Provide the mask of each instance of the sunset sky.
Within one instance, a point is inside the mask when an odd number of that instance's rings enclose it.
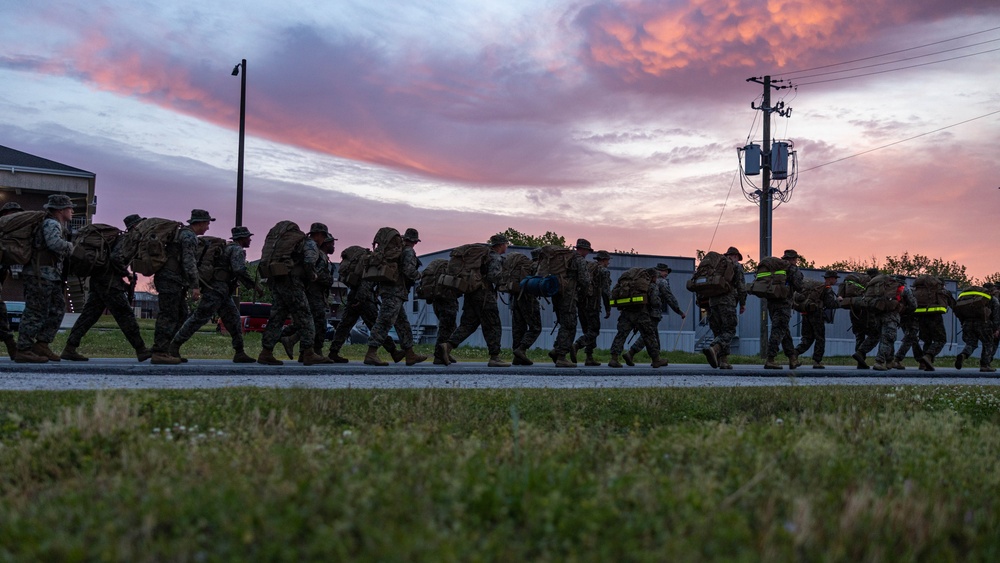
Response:
[[[572,239],[586,237],[598,248],[680,256],[737,245],[747,256],[758,257],[758,206],[743,198],[736,148],[761,138],[760,85],[746,79],[769,74],[798,86],[771,94],[794,110],[790,118],[773,117],[772,135],[795,142],[801,173],[791,199],[774,210],[773,250],[792,248],[819,264],[913,252],[960,262],[977,278],[1000,271],[996,240],[1000,193],[1000,1],[872,0],[867,2],[796,0],[591,1],[556,0],[454,1],[230,1],[196,2],[8,0],[0,4],[4,28],[0,49],[0,144],[97,173],[97,221],[119,225],[129,212],[186,220],[191,208],[206,208],[218,219],[209,234],[226,237],[234,223],[240,80],[230,74],[243,57],[248,60],[244,223],[257,234],[248,256],[257,257],[266,229],[281,219],[328,223],[339,245],[369,245],[378,226],[417,227],[422,235],[418,254],[482,240],[509,227],[535,235],[551,230]]]

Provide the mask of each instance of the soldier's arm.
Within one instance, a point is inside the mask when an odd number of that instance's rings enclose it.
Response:
[[[229,268],[237,282],[248,289],[256,289],[258,286],[248,272],[247,268],[245,250],[237,244],[232,244],[227,247],[232,249],[229,252]]]
[[[420,262],[415,253],[412,249],[403,252],[402,269],[403,277],[408,285],[413,285],[419,277],[419,272]]]
[[[683,316],[684,314],[680,307],[678,302],[672,291],[668,280],[664,279],[662,297],[665,303],[677,314]]]
[[[72,254],[73,246],[64,236],[64,230],[62,225],[57,221],[53,219],[46,219],[43,223],[43,237],[44,243],[47,249],[59,257],[64,258]]]
[[[589,290],[592,281],[588,267],[585,259],[577,255],[577,270],[578,292],[585,293]]]
[[[736,263],[734,270],[734,274],[733,285],[736,292],[739,305],[743,309],[745,308],[747,297],[747,292],[744,277],[744,270],[741,264]]]
[[[836,295],[831,288],[827,288],[823,294],[823,307],[827,309],[835,309],[839,307],[839,303]]]
[[[495,286],[499,283],[502,271],[503,263],[503,258],[495,252],[491,251],[487,254],[485,261],[484,281]]]
[[[188,229],[182,229],[179,234],[179,241],[181,249],[181,263],[183,273],[189,287],[196,288],[200,288],[197,260],[198,239],[194,232]]]
[[[602,277],[601,284],[601,296],[605,312],[605,318],[609,317],[611,313],[611,307],[610,303],[611,299],[611,277],[610,272],[606,269],[602,269],[601,276]]]

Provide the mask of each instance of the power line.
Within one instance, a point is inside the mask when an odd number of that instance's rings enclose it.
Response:
[[[849,159],[906,142],[935,133],[954,127],[994,115],[1000,114],[1000,109],[984,115],[972,118],[953,124],[949,125],[930,131],[884,145],[877,147],[809,168],[800,170],[799,174]]]
[[[998,30],[1000,30],[1000,26],[992,28],[930,43],[871,56],[825,65],[783,73],[774,76],[785,76],[790,74],[794,74],[849,64],[905,52],[948,42]]]
[[[796,86],[803,86],[856,78],[903,70],[961,59],[993,52],[1000,51],[1000,48],[944,59],[890,69],[841,77],[802,83]]]

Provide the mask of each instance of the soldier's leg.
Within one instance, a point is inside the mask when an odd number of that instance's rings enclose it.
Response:
[[[523,349],[527,350],[531,348],[541,334],[542,328],[540,309],[540,304],[536,298],[530,297],[524,312],[527,329],[521,341],[521,345]]]
[[[68,336],[67,343],[68,346],[79,347],[85,334],[92,328],[101,317],[106,306],[104,296],[99,290],[92,288],[82,309],[80,315],[74,323]]]
[[[944,315],[922,315],[919,322],[919,337],[923,342],[923,352],[933,360],[942,351],[947,341],[947,335],[943,319]]]
[[[237,351],[244,350],[245,347],[243,334],[240,325],[240,312],[238,307],[229,294],[227,293],[224,299],[221,300],[217,312],[223,325],[230,334],[233,349]]]
[[[652,318],[646,311],[642,311],[635,314],[635,318],[633,323],[639,331],[640,335],[639,341],[646,343],[646,350],[650,357],[654,362],[658,360],[660,355],[660,343],[657,331],[657,327]]]
[[[484,301],[481,317],[481,324],[483,333],[487,346],[490,357],[498,356],[501,351],[501,342],[502,330],[497,301],[489,295]]]
[[[596,346],[597,340],[600,333],[601,322],[600,321],[600,310],[588,309],[581,318],[581,324],[584,328],[584,333],[577,342],[579,345],[582,340],[582,346],[587,354],[591,356]]]
[[[393,325],[399,338],[399,344],[401,349],[406,350],[411,349],[414,344],[412,327],[404,310],[405,303],[401,301],[399,311]]]
[[[982,349],[981,353],[980,362],[980,367],[989,367],[992,361],[995,351],[995,342],[993,338],[993,333],[991,327],[988,323],[982,323],[982,327],[978,335],[978,337],[982,345]]]
[[[131,346],[137,351],[145,350],[146,346],[141,334],[140,328],[136,319],[134,310],[129,304],[124,291],[112,289],[103,295],[103,300],[106,307],[112,315],[124,335]]]
[[[451,348],[456,348],[481,326],[481,319],[485,290],[480,290],[466,295],[462,309],[461,319],[457,328],[448,339],[448,343]]]
[[[815,339],[813,350],[813,360],[818,363],[821,362],[825,355],[825,333],[826,327],[822,313],[818,313],[812,316],[817,317],[811,322],[813,335]]]
[[[35,344],[38,334],[42,328],[47,308],[46,304],[48,300],[45,280],[35,280],[24,285],[25,307],[18,332],[17,350],[27,352]]]
[[[272,297],[272,306],[268,320],[267,325],[262,333],[262,347],[264,351],[272,351],[280,337],[282,328],[290,312],[290,305],[288,297],[288,293],[292,290],[289,285],[279,278],[269,280]]]
[[[822,324],[821,313],[802,314],[802,334],[800,342],[795,348],[796,355],[802,355],[812,347],[816,340],[816,329],[814,319],[818,317]],[[814,360],[815,358],[815,350],[814,352]]]
[[[891,314],[880,315],[879,323],[880,333],[879,347],[877,355],[877,361],[888,364],[894,359],[894,347],[898,332],[899,315]]]
[[[448,341],[457,328],[457,300],[436,299],[432,304],[435,315],[438,319],[438,331],[436,340],[436,344],[442,344]]]
[[[395,324],[397,316],[399,315],[402,304],[401,300],[392,294],[386,293],[381,296],[381,304],[379,308],[378,316],[374,326],[371,330],[369,340],[369,347],[381,347],[384,341],[389,340],[388,335],[388,331]]]
[[[967,358],[971,357],[973,353],[979,344],[979,340],[976,334],[976,323],[972,321],[962,322],[962,336],[964,347],[960,354]]]
[[[525,305],[522,297],[512,296],[509,305],[511,316],[511,341],[513,349],[518,349],[522,340],[527,330],[527,324],[524,311]]]
[[[220,294],[214,291],[206,290],[202,295],[194,312],[185,320],[172,339],[172,343],[177,346],[180,346],[187,342],[202,326],[209,322],[221,305],[223,300],[227,300],[228,296]]]
[[[289,313],[292,319],[293,324],[297,324],[301,345],[304,347],[311,346],[315,338],[315,331],[311,309],[302,284],[300,281],[293,280],[292,286],[293,290],[289,296],[290,301],[289,305]]]
[[[556,310],[556,313],[559,324],[559,329],[554,344],[553,353],[560,356],[570,353],[576,333],[577,315],[576,308],[572,302],[568,303],[563,302],[561,307]]]
[[[41,329],[35,340],[48,344],[53,342],[65,316],[66,304],[62,283],[55,281],[48,295],[47,312]]]
[[[313,346],[314,350],[317,354],[321,352],[325,342],[325,338],[328,314],[329,310],[327,304],[327,296],[325,291],[319,291],[312,287],[307,294],[314,331]]]
[[[718,345],[721,355],[729,355],[731,351],[730,347],[732,339],[735,337],[738,318],[734,307],[727,304],[714,305],[709,308],[709,319],[710,327],[715,337],[711,345]]]
[[[788,331],[789,318],[785,312],[785,305],[774,300],[767,300],[767,306],[768,312],[771,323],[771,333],[767,344],[766,355],[769,358],[774,358],[778,352]]]
[[[352,329],[361,317],[360,308],[356,304],[345,307],[343,315],[340,321],[335,329],[333,338],[331,342],[330,351],[332,355],[336,355],[340,350],[350,335]]]
[[[612,342],[610,350],[611,355],[617,357],[623,350],[625,341],[632,330],[633,327],[631,321],[624,311],[621,311],[617,323],[617,332]]]

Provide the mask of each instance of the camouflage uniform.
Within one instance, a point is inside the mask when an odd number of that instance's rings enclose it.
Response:
[[[561,357],[571,352],[575,337],[577,322],[577,301],[586,296],[592,283],[585,258],[576,254],[567,274],[571,279],[566,288],[562,288],[552,299],[552,303],[559,327],[552,353],[556,357]]]
[[[360,319],[370,331],[378,320],[379,308],[373,282],[362,280],[356,288],[349,288],[343,314],[340,321],[335,330],[330,349],[331,357],[337,355],[350,335],[351,330]],[[391,354],[396,351],[396,343],[390,338],[386,338],[383,343],[385,350]]]
[[[982,345],[980,360],[980,368],[989,368],[997,346],[993,335],[1000,327],[1000,299],[992,297],[990,301],[990,318],[986,320],[966,320],[961,323],[965,347],[956,359],[956,367],[961,367],[960,359],[969,358],[978,346]]]
[[[532,347],[541,333],[542,329],[540,303],[538,297],[523,292],[518,295],[512,295],[509,306],[512,320],[512,348],[526,350]]]
[[[894,358],[894,347],[898,332],[900,320],[900,312],[882,312],[870,311],[869,315],[873,318],[877,328],[877,333],[868,335],[858,350],[859,355],[865,356],[878,345],[878,351],[876,357],[876,363],[890,365]],[[916,301],[911,291],[904,285],[900,297],[900,303],[903,309],[916,308]]]
[[[767,357],[772,359],[777,355],[779,347],[790,358],[796,357],[796,352],[793,340],[790,334],[790,321],[792,312],[790,299],[767,299],[767,308],[771,323],[771,332],[767,348]],[[786,269],[786,280],[792,294],[802,290],[803,276],[798,267],[789,263]]]
[[[602,307],[606,312],[610,312],[611,273],[608,269],[595,262],[591,262],[592,268],[589,272],[592,277],[590,291],[581,299],[578,311],[582,333],[575,343],[575,347],[584,349],[587,355],[591,356],[596,346],[601,328],[601,313]]]
[[[433,309],[434,313],[438,320],[438,328],[435,345],[439,345],[448,342],[450,338],[457,328],[457,323],[459,308],[458,298],[455,293],[451,288],[439,287],[439,295],[435,296],[430,302]]]
[[[174,241],[166,246],[168,261],[154,276],[154,286],[157,291],[159,309],[155,323],[153,353],[166,354],[170,344],[179,327],[188,318],[187,289],[199,287],[197,257],[198,237],[189,226],[182,226],[178,231]]]
[[[388,339],[388,332],[390,327],[395,327],[398,336],[400,348],[405,351],[413,347],[412,329],[403,307],[408,298],[410,289],[419,277],[419,269],[421,264],[412,247],[404,245],[400,258],[400,284],[378,283],[378,292],[381,302],[376,323],[370,332],[369,347],[381,347]]]
[[[662,348],[659,336],[658,326],[664,314],[664,305],[668,307],[679,315],[683,313],[676,298],[672,292],[668,278],[658,276],[656,282],[656,287],[661,305],[655,309],[651,309],[650,313],[653,324],[657,329],[654,333],[656,340],[654,343],[644,343],[642,339],[638,339],[629,347],[629,354],[634,355],[639,353],[645,345],[647,347],[651,344],[658,349]]]
[[[930,357],[932,361],[940,354],[948,340],[943,314],[926,314],[922,315],[918,315],[918,331],[919,337],[923,342],[922,348],[925,355]]]
[[[9,339],[13,338],[13,332],[10,330],[9,319],[5,302],[2,300],[2,296],[0,296],[0,340],[5,342]],[[6,265],[0,265],[0,294],[2,294],[2,286],[6,281],[9,275],[10,267]]]
[[[23,268],[21,276],[24,281],[25,308],[20,325],[17,347],[18,351],[29,351],[36,342],[47,345],[53,341],[65,314],[64,283],[63,279],[64,262],[72,251],[69,228],[50,216],[46,216],[36,237],[34,258]]]
[[[314,339],[312,345],[317,354],[321,351],[325,342],[326,327],[329,314],[329,297],[333,281],[331,265],[327,254],[320,249],[318,244],[311,237],[306,239],[304,244],[310,248],[309,253],[315,252],[318,258],[313,267],[313,275],[310,280],[305,281],[305,293],[310,309],[314,330]],[[281,333],[281,337],[298,337],[297,329],[294,324],[284,326]]]
[[[746,304],[747,294],[742,264],[734,262],[733,275],[730,281],[732,288],[730,292],[724,295],[709,298],[708,307],[708,320],[710,328],[715,337],[710,346],[718,346],[720,356],[727,356],[731,353],[730,345],[732,340],[735,336],[738,324],[738,317],[737,310]]]
[[[238,282],[252,291],[256,285],[246,270],[246,256],[244,248],[238,242],[230,242],[224,247],[218,268],[210,283],[202,285],[202,292],[197,308],[186,320],[173,338],[173,344],[179,347],[185,343],[216,314],[221,318],[223,325],[230,334],[233,350],[244,351],[244,342],[240,320],[240,312],[232,296]]]
[[[499,356],[501,348],[501,338],[502,332],[497,301],[496,285],[500,280],[502,268],[502,260],[501,255],[491,249],[485,259],[483,280],[484,288],[465,294],[460,323],[458,327],[448,340],[448,345],[453,349],[457,347],[481,326],[490,356]]]
[[[835,294],[830,286],[826,286],[822,292],[821,296],[820,310],[812,312],[802,313],[802,337],[799,344],[795,349],[795,354],[801,356],[812,346],[813,350],[812,359],[817,363],[821,363],[825,353],[825,324],[824,309],[838,309],[838,302]]]
[[[267,325],[262,335],[262,349],[271,351],[279,340],[282,328],[287,318],[291,317],[301,341],[305,343],[313,343],[316,336],[312,314],[305,290],[304,276],[313,277],[315,265],[319,258],[317,245],[304,244],[301,263],[297,263],[290,274],[270,277],[267,282],[273,296],[273,303]]]
[[[659,299],[659,292],[656,284],[651,282],[647,298],[647,303],[646,307],[619,309],[619,316],[617,326],[617,332],[611,344],[610,353],[614,359],[623,351],[625,341],[632,331],[638,331],[640,336],[638,341],[645,343],[648,354],[654,361],[658,360],[660,352],[658,347],[650,345],[657,341],[654,335],[656,328],[649,311],[659,309],[663,306]]]
[[[919,341],[919,320],[916,314],[908,311],[904,311],[900,315],[899,327],[903,333],[899,349],[894,353],[894,360],[897,362],[902,362],[908,352],[912,351],[914,359],[920,359],[924,353],[921,348]]]

